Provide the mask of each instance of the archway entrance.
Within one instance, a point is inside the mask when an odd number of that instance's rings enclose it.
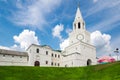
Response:
[[[39,61],[35,61],[34,66],[40,66],[40,62]]]
[[[92,62],[89,58],[87,61],[87,66],[91,65]]]

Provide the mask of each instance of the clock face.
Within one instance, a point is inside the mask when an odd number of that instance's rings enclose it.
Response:
[[[77,35],[77,37],[78,40],[83,40],[84,38],[85,37],[81,34]]]

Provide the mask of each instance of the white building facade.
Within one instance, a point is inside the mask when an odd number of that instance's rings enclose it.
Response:
[[[73,29],[71,33],[69,35],[69,46],[66,47],[63,51],[57,50],[53,50],[50,46],[44,45],[43,46],[34,44],[30,45],[27,50],[27,54],[26,52],[21,52],[26,54],[24,55],[18,55],[19,52],[14,52],[15,58],[14,56],[14,61],[11,56],[14,53],[7,51],[7,53],[5,52],[0,53],[0,58],[1,56],[1,54],[6,54],[6,59],[3,58],[4,56],[2,55],[2,58],[1,58],[0,59],[0,65],[21,65],[34,66],[57,67],[77,67],[82,66],[93,65],[97,64],[96,55],[96,49],[92,44],[91,46],[90,39],[90,33],[86,30],[85,23],[82,17],[80,10],[80,9],[78,6],[75,18],[73,24]],[[24,56],[23,57],[21,60],[20,56]],[[7,64],[7,59],[7,58],[8,58],[8,59],[9,60]],[[19,64],[22,62],[24,64]],[[16,63],[14,62],[17,61]],[[5,61],[5,64],[4,62]]]
[[[32,44],[27,50],[27,51],[29,55],[29,60],[28,65],[31,66],[40,66],[51,67],[49,66],[54,67],[58,67],[62,65],[60,65],[61,63],[61,57],[62,59],[61,51],[53,50],[52,49],[52,48],[46,45],[41,46],[39,45]]]

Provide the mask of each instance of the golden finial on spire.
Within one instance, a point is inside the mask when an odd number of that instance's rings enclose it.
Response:
[[[80,7],[80,0],[75,0],[75,4],[77,4],[76,8],[77,7]]]
[[[78,7],[80,7],[80,1],[78,1]]]

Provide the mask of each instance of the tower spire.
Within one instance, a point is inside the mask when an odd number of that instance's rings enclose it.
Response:
[[[82,15],[80,11],[80,3],[78,3],[78,5],[75,17],[73,24],[73,29],[74,31],[81,30],[85,30],[85,23],[82,17]]]
[[[80,11],[80,4],[78,4],[77,10],[76,14],[75,19],[78,19],[83,20],[82,15]]]

